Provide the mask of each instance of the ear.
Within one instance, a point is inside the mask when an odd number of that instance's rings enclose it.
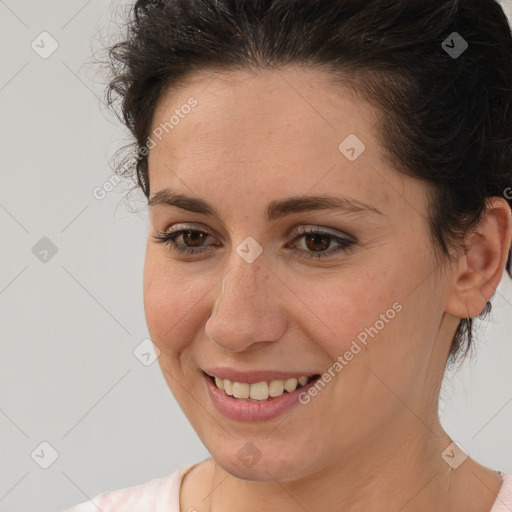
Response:
[[[492,197],[487,200],[486,210],[480,222],[467,236],[465,242],[465,253],[458,259],[453,276],[453,282],[447,298],[446,311],[456,317],[463,318],[473,318],[482,313],[487,302],[495,292],[503,276],[504,271],[512,240],[512,211],[506,200],[500,197]]]

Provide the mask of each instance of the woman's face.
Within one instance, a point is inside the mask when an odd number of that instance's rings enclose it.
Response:
[[[206,448],[223,468],[240,478],[265,481],[298,479],[334,465],[373,462],[413,438],[427,443],[437,427],[437,392],[457,318],[445,314],[449,277],[437,264],[427,226],[426,184],[395,172],[387,162],[373,127],[377,121],[375,110],[344,88],[331,86],[314,70],[290,68],[253,74],[245,71],[197,74],[193,80],[161,97],[153,120],[149,160],[151,199],[166,190],[207,203],[215,213],[193,210],[191,201],[172,206],[170,201],[156,201],[150,208],[150,225],[144,273],[145,312],[151,338],[160,351],[159,362],[168,385]],[[321,374],[323,384],[302,393],[301,400],[272,419],[237,419],[221,413],[208,394],[203,370],[231,368],[241,372],[264,371],[302,375]],[[181,253],[154,239],[154,234],[184,230],[173,242],[196,253]],[[339,206],[298,201],[268,210],[272,203],[323,195],[340,200]]]

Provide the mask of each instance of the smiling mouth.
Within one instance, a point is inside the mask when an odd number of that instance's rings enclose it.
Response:
[[[316,374],[309,376],[302,376],[298,378],[280,379],[249,384],[241,382],[236,382],[212,376],[203,372],[219,390],[223,391],[228,396],[246,401],[260,402],[273,400],[287,393],[291,393],[317,379],[320,378],[320,374]]]

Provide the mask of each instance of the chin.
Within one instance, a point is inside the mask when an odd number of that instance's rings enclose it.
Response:
[[[220,451],[217,455],[214,451],[210,451],[217,465],[233,476],[242,480],[262,482],[289,481],[296,480],[308,476],[311,472],[311,467],[309,473],[307,468],[302,466],[306,464],[304,456],[300,456],[298,460],[292,458],[283,460],[282,455],[275,457],[270,456],[266,458],[261,454],[261,458],[253,463],[247,457],[244,461],[243,450],[235,451],[230,452]],[[239,452],[242,454],[239,458]],[[250,451],[247,447],[246,451]]]

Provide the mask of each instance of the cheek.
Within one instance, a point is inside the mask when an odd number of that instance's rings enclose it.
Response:
[[[398,293],[385,281],[382,287],[376,285],[382,277],[382,272],[379,277],[355,270],[350,276],[331,276],[320,283],[316,281],[305,281],[293,287],[299,299],[295,318],[302,318],[301,322],[308,333],[308,338],[322,344],[325,352],[334,360],[352,347],[354,341],[358,341],[361,350],[356,349],[361,355],[372,342],[377,342],[379,337],[375,335],[375,323],[378,333],[388,330],[390,325],[398,321],[400,305],[395,304]],[[299,315],[299,308],[304,311]]]
[[[207,280],[192,277],[188,272],[184,272],[166,258],[148,251],[145,262],[143,283],[144,303],[146,322],[152,339],[163,353],[171,353],[181,352],[196,335],[206,303],[203,298],[208,290]]]
[[[146,322],[152,338],[162,350],[161,344],[162,334],[165,324],[171,317],[169,312],[172,301],[171,293],[173,289],[169,286],[168,279],[168,273],[164,272],[156,258],[155,258],[149,250],[146,255],[143,278],[143,293]]]
[[[436,292],[429,283],[425,282],[413,292],[415,281],[404,279],[408,271],[413,275],[412,269],[402,268],[403,272],[392,273],[383,268],[378,269],[373,273],[352,268],[349,276],[338,276],[324,282],[322,286],[313,282],[305,283],[300,286],[298,294],[307,307],[301,321],[307,338],[316,342],[333,363],[342,357],[341,366],[337,365],[334,371],[352,374],[352,379],[367,378],[365,367],[381,368],[385,360],[385,372],[393,379],[398,376],[393,373],[403,364],[407,365],[413,375],[424,362],[431,347],[428,341],[434,338],[440,313]]]

